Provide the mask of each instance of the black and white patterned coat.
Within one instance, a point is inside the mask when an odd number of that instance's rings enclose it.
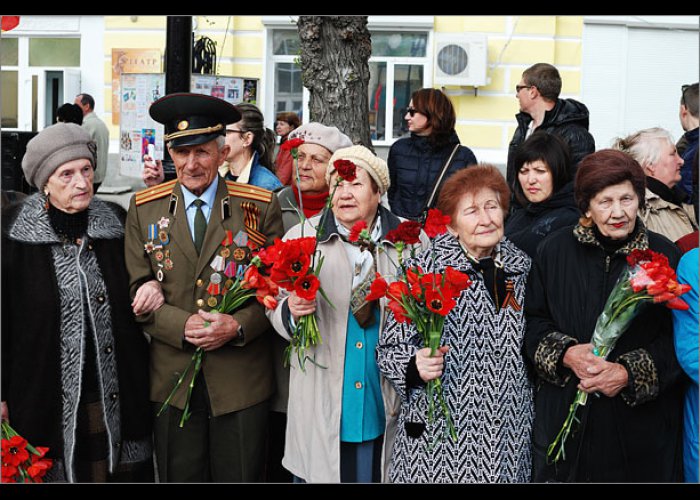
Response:
[[[445,367],[442,379],[444,394],[456,427],[458,440],[454,442],[445,436],[441,418],[421,432],[414,430],[427,422],[427,401],[425,388],[406,388],[406,374],[409,361],[422,346],[422,340],[414,325],[397,323],[391,314],[381,335],[377,349],[380,370],[393,384],[402,400],[396,440],[393,451],[390,478],[391,482],[468,483],[529,482],[531,467],[530,440],[533,415],[533,392],[522,353],[522,347],[525,325],[523,310],[510,307],[497,309],[484,284],[481,274],[475,271],[455,237],[448,234],[435,238],[432,246],[417,257],[417,264],[426,272],[442,272],[447,265],[468,274],[473,284],[462,292],[455,307],[446,317],[442,344],[451,346],[445,358]],[[523,306],[526,281],[530,267],[530,258],[505,238],[499,245],[506,279],[513,280],[516,302]]]
[[[89,206],[87,234],[79,245],[62,242],[50,225],[43,194],[36,192],[3,216],[2,277],[2,400],[8,403],[10,424],[33,445],[49,447],[48,456],[55,461],[47,479],[72,481],[78,404],[80,399],[86,332],[92,332],[95,347],[98,384],[101,390],[109,446],[108,459],[111,472],[121,462],[138,462],[150,457],[151,414],[148,399],[148,344],[131,311],[124,257],[124,210],[117,206],[94,198]]]

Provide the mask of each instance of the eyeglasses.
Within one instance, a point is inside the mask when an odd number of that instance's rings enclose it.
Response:
[[[247,132],[246,131],[234,129],[228,129],[227,128],[226,133],[232,132],[230,133],[238,133],[242,134]]]
[[[530,85],[517,85],[515,86],[516,92],[516,94],[519,93],[522,89],[527,88],[531,88],[534,86]]]

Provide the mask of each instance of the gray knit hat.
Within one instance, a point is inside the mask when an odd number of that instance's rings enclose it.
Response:
[[[84,158],[89,160],[94,168],[96,161],[96,146],[89,133],[79,125],[72,123],[58,123],[44,129],[27,143],[26,152],[22,160],[22,168],[26,179],[29,184],[42,190],[51,175],[64,164],[71,161]]]
[[[386,162],[372,153],[369,149],[361,145],[355,145],[350,147],[337,150],[332,156],[329,162],[326,173],[326,181],[330,185],[330,177],[335,170],[334,162],[341,159],[352,161],[357,167],[362,168],[367,171],[379,187],[380,194],[384,194],[390,186],[390,180],[388,167]]]
[[[289,135],[288,140],[299,138],[303,139],[305,144],[317,144],[327,149],[332,153],[341,148],[346,148],[352,146],[352,142],[348,136],[344,134],[336,127],[329,127],[317,122],[311,122],[294,129]]]

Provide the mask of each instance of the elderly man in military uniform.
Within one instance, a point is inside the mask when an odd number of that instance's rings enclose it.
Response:
[[[154,403],[155,425],[154,436],[159,479],[163,482],[254,482],[261,479],[263,471],[268,401],[275,388],[270,356],[271,329],[261,305],[253,298],[231,314],[216,313],[224,293],[244,270],[256,249],[267,245],[284,234],[279,203],[270,191],[224,180],[218,176],[218,168],[229,152],[224,140],[225,125],[240,120],[237,108],[220,99],[198,94],[180,93],[165,96],[152,104],[149,111],[153,119],[165,125],[164,137],[177,174],[177,179],[137,192],[130,202],[126,226],[126,256],[132,294],[143,283],[156,277],[163,291],[166,303],[153,313],[139,317],[151,339],[151,399]],[[194,352],[200,346],[204,352],[201,368],[191,389],[193,369],[189,369],[163,412],[157,415],[181,376],[188,368]],[[181,423],[182,412],[189,397],[191,415]]]

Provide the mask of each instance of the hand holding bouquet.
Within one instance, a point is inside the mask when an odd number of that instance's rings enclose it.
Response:
[[[442,273],[426,273],[418,266],[406,267],[403,261],[402,252],[406,245],[418,243],[421,227],[419,222],[405,221],[387,235],[387,239],[394,242],[399,256],[399,263],[397,267],[397,280],[389,284],[378,272],[366,300],[370,301],[385,297],[389,300],[387,307],[392,311],[397,322],[415,324],[417,331],[421,334],[424,347],[429,347],[433,357],[440,346],[445,318],[456,304],[456,298],[472,283],[467,275],[448,266]],[[432,424],[435,420],[435,397],[445,418],[446,432],[453,441],[458,440],[449,409],[444,398],[441,378],[428,381],[426,387],[428,402],[428,422]],[[429,237],[434,237],[445,232],[449,218],[436,209],[430,209],[424,228]],[[356,231],[361,237],[362,231]]]
[[[223,295],[218,307],[209,311],[224,314],[231,314],[251,298],[255,296],[259,302],[265,305],[275,298],[270,296],[277,293],[274,285],[262,280],[258,280],[251,269],[256,269],[261,263],[260,258],[255,256],[247,267],[236,274],[235,279]],[[188,387],[186,401],[179,424],[182,428],[191,415],[190,408],[190,401],[195,382],[202,366],[205,350],[201,347],[197,347],[187,367],[181,374],[170,393],[157,413],[158,417],[167,408],[174,395],[191,369],[193,370],[193,375]],[[204,322],[204,327],[209,326],[208,322]]]
[[[667,257],[662,254],[649,250],[634,250],[627,258],[628,267],[623,270],[598,318],[591,341],[594,347],[592,352],[597,356],[604,358],[613,350],[618,339],[625,332],[643,304],[650,303],[662,303],[667,307],[673,309],[687,309],[688,305],[678,297],[689,290],[691,286],[677,283],[675,271],[670,267]],[[575,397],[563,426],[547,450],[547,457],[554,462],[565,459],[565,444],[575,422],[579,422],[576,413],[578,407],[587,404],[588,394],[579,389]]]

